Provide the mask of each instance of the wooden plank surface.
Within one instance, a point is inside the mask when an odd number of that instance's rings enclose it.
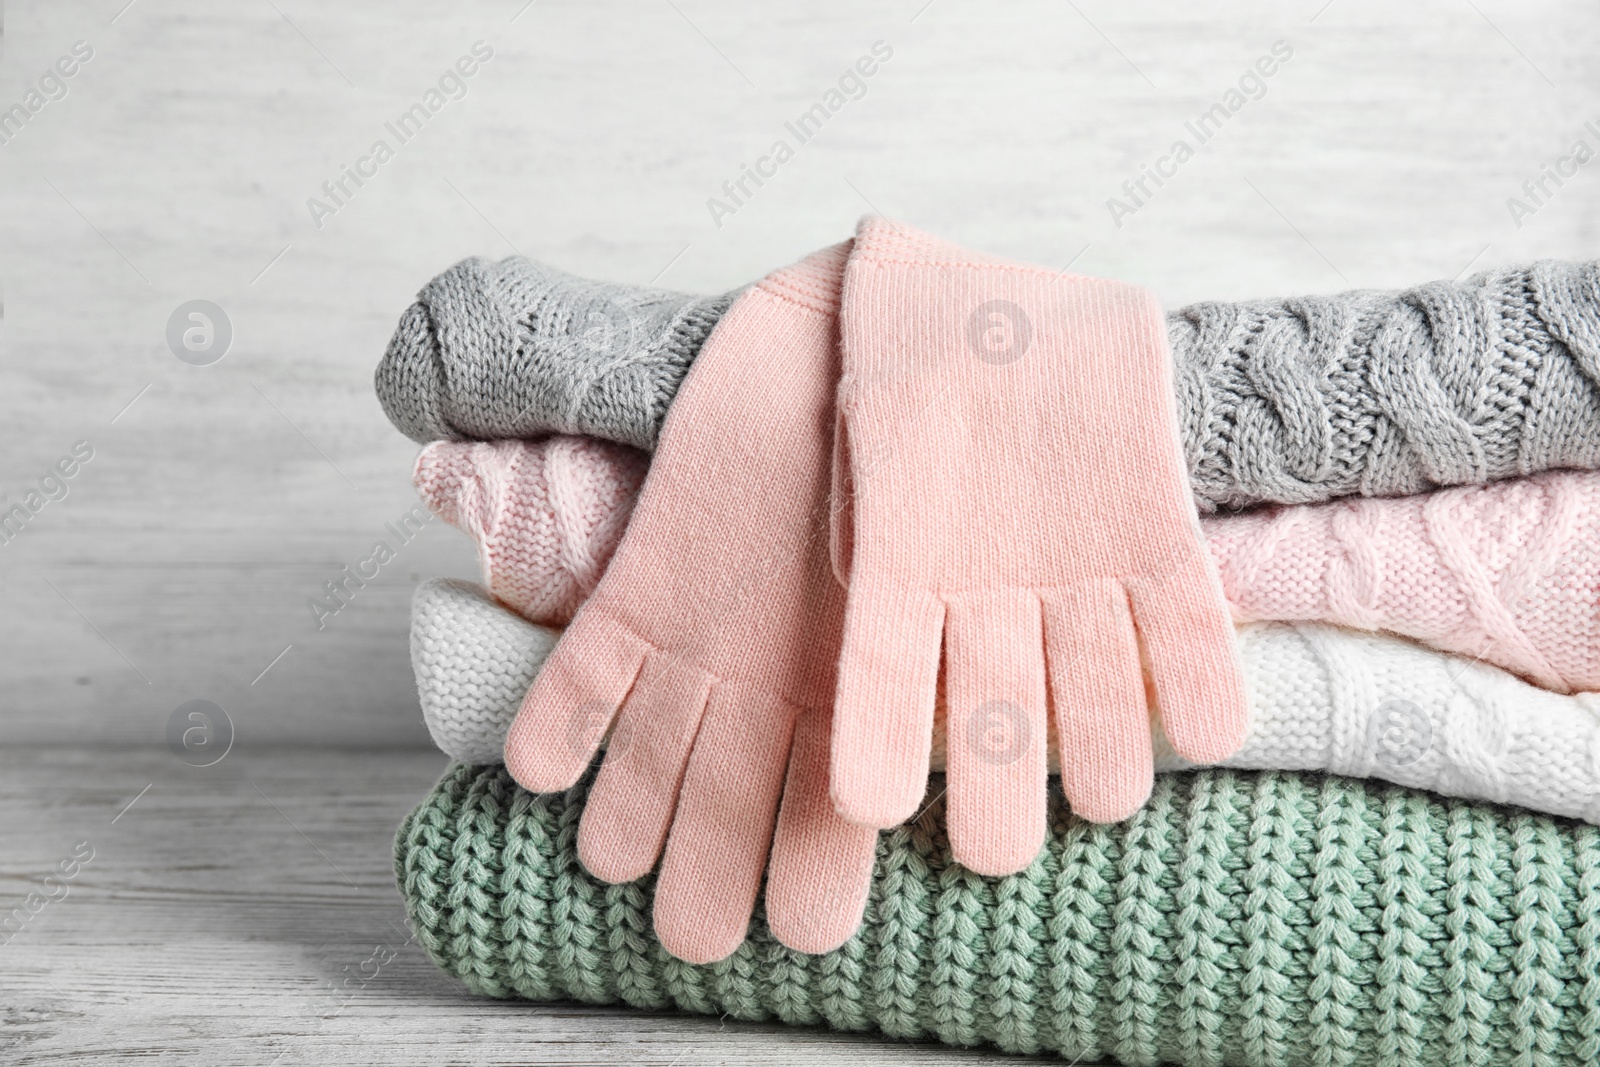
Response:
[[[0,753],[0,826],[7,827],[0,859],[0,898],[7,912],[31,891],[56,894],[0,952],[0,1062],[15,1065],[141,1062],[284,1066],[313,1063],[412,1064],[806,1064],[1026,1063],[1030,1060],[799,1028],[571,1005],[536,1005],[475,998],[434,967],[410,937],[390,869],[393,830],[444,768],[438,754],[394,752],[358,756],[290,749],[235,753],[209,769],[190,768],[164,750],[8,749]],[[375,956],[377,974],[347,998],[328,990]],[[68,879],[44,882],[62,860],[93,852]]]
[[[524,253],[594,277],[720,292],[847,234],[858,214],[876,209],[988,251],[1146,282],[1169,302],[1402,285],[1537,256],[1589,257],[1599,248],[1600,162],[1586,166],[1518,227],[1505,202],[1565,151],[1600,114],[1600,16],[1592,4],[1546,0],[1151,2],[828,0],[783,7],[694,0],[602,0],[598,2],[312,0],[13,0],[5,6],[0,108],[21,100],[79,40],[94,54],[1,150],[0,508],[18,502],[77,440],[90,442],[95,457],[0,556],[0,691],[9,742],[156,744],[174,707],[200,697],[225,706],[248,744],[423,745],[406,658],[406,599],[419,579],[475,571],[465,538],[434,525],[319,632],[306,602],[414,502],[407,481],[415,447],[390,429],[371,394],[370,374],[399,313],[427,278],[463,255]],[[307,204],[480,39],[494,57],[331,216],[313,220]],[[1280,41],[1294,52],[1213,138],[1118,226],[1107,206]],[[880,40],[894,55],[732,215],[714,220],[707,206]],[[211,367],[180,363],[164,340],[169,315],[196,297],[221,304],[235,329],[230,353]]]

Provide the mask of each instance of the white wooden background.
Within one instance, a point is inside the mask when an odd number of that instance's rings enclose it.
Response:
[[[76,440],[90,440],[97,457],[0,555],[0,700],[10,741],[156,742],[173,707],[199,697],[224,706],[244,743],[423,744],[406,658],[406,596],[419,578],[475,571],[463,537],[432,527],[320,633],[305,602],[413,502],[407,475],[416,448],[386,425],[369,379],[398,314],[428,277],[464,255],[524,253],[594,277],[720,292],[845,235],[872,208],[985,250],[1140,280],[1171,302],[1401,285],[1536,256],[1588,257],[1599,249],[1600,161],[1589,166],[1518,230],[1504,202],[1568,146],[1600,112],[1600,12],[1591,4],[1482,1],[1122,4],[953,0],[752,5],[683,0],[617,3],[244,0],[7,3],[0,103],[10,104],[80,38],[96,50],[69,88],[1,149],[4,320],[0,335],[0,486],[11,504]],[[304,204],[480,38],[495,58],[319,232]],[[1295,56],[1150,203],[1116,229],[1104,204],[1280,38]],[[704,203],[880,39],[895,56],[745,207],[716,227]],[[235,324],[231,353],[209,368],[179,363],[163,340],[168,314],[194,297],[217,301]]]
[[[193,698],[224,706],[238,730],[235,760],[297,765],[279,745],[351,750],[281,784],[301,805],[339,804],[344,777],[365,812],[320,848],[365,850],[365,877],[381,893],[383,838],[438,765],[415,751],[425,744],[406,657],[407,596],[420,578],[475,571],[465,538],[436,523],[319,633],[305,602],[413,503],[407,476],[416,447],[389,428],[370,390],[370,373],[400,312],[429,277],[463,255],[524,253],[585,275],[706,292],[725,290],[845,235],[871,209],[999,254],[1145,282],[1170,302],[1410,284],[1537,256],[1592,257],[1600,247],[1600,161],[1585,167],[1519,228],[1505,203],[1580,137],[1600,148],[1600,10],[1590,3],[1518,0],[1178,2],[907,0],[769,5],[687,0],[610,1],[13,0],[4,5],[0,108],[11,106],[80,39],[95,56],[0,152],[0,509],[18,501],[75,441],[89,440],[96,457],[0,554],[0,728],[31,786],[11,792],[0,850],[0,892],[18,897],[56,862],[72,831],[60,812],[102,781],[138,789],[130,748],[159,745],[172,709]],[[295,843],[259,803],[249,837],[214,853],[169,808],[145,814],[173,840],[102,866],[106,895],[70,904],[95,935],[165,939],[121,895],[183,901],[161,864],[212,864],[208,893],[239,893],[236,919],[273,904],[269,863]],[[1280,39],[1294,55],[1175,179],[1117,228],[1105,204]],[[320,230],[305,204],[480,39],[494,58]],[[716,226],[705,204],[881,39],[894,58],[734,216]],[[288,952],[309,982],[339,969],[317,946],[336,936],[367,940],[333,901],[309,893],[301,911],[219,936],[238,952]],[[200,297],[220,303],[235,328],[231,352],[212,367],[186,366],[167,350],[164,325],[176,305]],[[135,958],[114,966],[96,995],[127,998],[143,973]],[[213,1016],[235,991],[220,977],[190,1008]],[[87,762],[21,754],[25,744],[101,752]],[[43,976],[75,994],[70,957],[52,975],[38,955]]]

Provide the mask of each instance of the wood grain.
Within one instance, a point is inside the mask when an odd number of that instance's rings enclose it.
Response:
[[[390,869],[393,829],[444,768],[438,754],[394,752],[361,756],[285,749],[234,752],[215,767],[196,771],[162,750],[10,749],[0,753],[0,824],[8,827],[0,870],[0,898],[8,912],[31,892],[57,893],[0,952],[0,1062],[17,1065],[148,1062],[253,1065],[353,1062],[372,1064],[597,1064],[680,1065],[723,1063],[947,1064],[1043,1062],[799,1028],[564,1004],[538,1005],[478,999],[435,968],[410,937]],[[94,854],[61,889],[41,882],[84,841]],[[331,991],[375,957],[377,973],[347,993]]]

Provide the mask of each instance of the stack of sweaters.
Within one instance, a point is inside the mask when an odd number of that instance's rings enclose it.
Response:
[[[1052,794],[1044,847],[1021,872],[988,878],[955,861],[947,828],[945,699],[940,694],[926,798],[913,819],[879,834],[861,929],[829,952],[803,953],[772,934],[759,904],[742,945],[714,963],[689,963],[663,948],[652,920],[656,874],[612,885],[586,870],[577,837],[594,771],[566,792],[528,792],[502,765],[508,734],[547,657],[618,551],[674,398],[721,321],[751,290],[707,298],[589,281],[516,257],[463,261],[432,280],[404,315],[375,376],[379,398],[396,427],[424,445],[413,478],[425,505],[476,542],[483,585],[445,578],[422,584],[414,599],[410,649],[425,720],[452,767],[398,831],[395,872],[419,939],[439,966],[485,995],[683,1010],[1131,1064],[1572,1065],[1600,1063],[1600,472],[1600,347],[1600,264],[1543,262],[1404,291],[1191,306],[1166,315],[1178,429],[1204,541],[1233,614],[1250,719],[1241,746],[1215,766],[1185,761],[1153,720],[1155,790],[1129,819],[1089,822]]]

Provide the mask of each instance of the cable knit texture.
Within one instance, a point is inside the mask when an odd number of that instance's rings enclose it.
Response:
[[[556,436],[535,445],[525,442],[468,443],[434,442],[419,455],[412,478],[420,497],[432,512],[471,535],[477,547],[483,579],[493,594],[532,622],[563,626],[599,581],[620,540],[645,475],[647,456],[635,449],[591,438]]]
[[[1299,504],[1353,495],[1390,496],[1564,468],[1600,468],[1600,263],[1539,262],[1396,292],[1359,291],[1324,297],[1200,303],[1167,314],[1177,401],[1191,488],[1202,512],[1274,503]],[[438,276],[403,317],[377,373],[378,392],[392,423],[416,440],[530,436],[553,431],[587,434],[651,448],[669,403],[712,326],[736,294],[700,299],[586,281],[516,257],[498,264],[469,259]],[[634,338],[632,350],[604,338]]]
[[[516,255],[498,262],[478,257],[466,259],[434,278],[403,315],[374,376],[377,395],[392,423],[413,440],[514,438],[553,432],[582,433],[652,449],[668,406],[707,336],[738,293],[707,297],[585,280]]]
[[[938,780],[919,819],[880,836],[866,923],[835,951],[811,957],[776,944],[758,913],[748,940],[729,958],[704,967],[673,960],[654,938],[650,919],[654,879],[606,886],[585,873],[574,848],[586,788],[538,796],[519,789],[504,770],[456,764],[399,827],[395,872],[417,938],[438,965],[479,995],[669,1009],[1031,1053],[1052,1052],[1074,1061],[1194,1067],[1455,1067],[1459,1065],[1590,1067],[1600,1059],[1600,830],[1475,803],[1442,802],[1408,789],[1310,775],[1214,771],[1162,776],[1148,805],[1125,823],[1095,826],[1052,806],[1047,845],[1027,871],[1001,879],[984,879],[951,864]]]
[[[1564,468],[1594,469],[1600,456],[1600,264],[1548,261],[1481,273],[1461,283],[1435,282],[1398,293],[1360,291],[1329,298],[1195,304],[1169,317],[1192,484],[1202,508],[1235,508],[1264,502],[1301,503],[1352,495],[1390,496]]]
[[[1239,620],[1326,620],[1356,628],[1400,632],[1430,645],[1504,666],[1555,692],[1600,689],[1600,474],[1561,472],[1397,499],[1353,501],[1237,516],[1208,523],[1209,542]]]
[[[1550,472],[1537,476],[1396,499],[1352,500],[1205,518],[1202,525],[1237,621],[1313,621],[1402,634],[1435,648],[1502,666],[1557,692],[1600,690],[1600,473]],[[606,560],[620,537],[637,491],[639,453],[619,448],[582,448],[555,437],[543,442],[509,442],[494,447],[449,442],[433,445],[419,464],[419,489],[431,509],[478,538],[487,582],[506,603],[534,621],[558,623],[565,619],[546,609],[553,596],[569,611],[594,589],[598,571],[569,565],[568,559]],[[501,528],[562,529],[590,536],[588,546],[574,549],[544,535],[514,553],[484,548],[484,538],[460,518],[466,500],[492,500],[499,510],[478,524]],[[506,477],[507,469],[556,471],[571,484]],[[420,473],[429,463],[461,472],[459,477],[422,483]],[[559,466],[539,458],[550,451],[572,457]]]
[[[1237,636],[1250,699],[1248,732],[1241,748],[1220,766],[1243,769],[1323,771],[1426,788],[1447,796],[1485,799],[1600,824],[1600,695],[1566,696],[1548,692],[1492,667],[1437,653],[1396,638],[1315,624],[1242,625]],[[553,632],[525,621],[492,602],[480,587],[441,579],[421,586],[414,600],[412,643],[423,713],[438,746],[454,760],[499,764],[505,737],[526,689],[553,644]],[[931,766],[944,772],[948,750],[947,708],[942,693],[936,707]],[[1192,768],[1167,743],[1157,715],[1154,768],[1161,773]],[[1047,738],[1051,773],[1059,773],[1053,733]],[[1007,722],[995,722],[996,736],[1004,739]]]

